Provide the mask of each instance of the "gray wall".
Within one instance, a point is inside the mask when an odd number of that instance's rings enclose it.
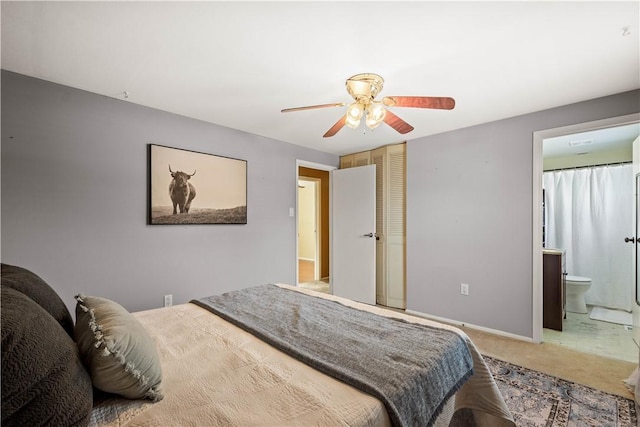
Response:
[[[295,283],[295,224],[287,210],[295,205],[295,159],[337,166],[338,157],[98,95],[3,71],[2,86],[1,258],[4,263],[23,265],[41,275],[58,291],[71,309],[74,305],[73,295],[82,292],[114,299],[133,311],[161,306],[163,294],[174,294],[174,303],[269,281]],[[528,337],[532,336],[531,313],[532,135],[533,131],[640,112],[640,90],[410,141],[407,145],[407,301],[408,309]],[[147,226],[146,221],[148,142],[248,160],[248,225]],[[460,296],[460,282],[470,283],[470,297]]]
[[[70,308],[76,307],[72,296],[80,292],[111,298],[133,311],[161,307],[163,294],[174,294],[174,304],[242,287],[270,282],[295,283],[295,219],[289,216],[289,208],[295,206],[296,180],[296,159],[337,166],[337,156],[249,134],[13,73],[2,71],[2,153],[1,190],[2,262],[29,268],[47,280]],[[146,226],[147,180],[147,146],[150,142],[158,144],[248,160],[248,225]]]
[[[532,140],[532,132],[640,112],[640,90],[620,94],[409,141],[407,145],[407,309],[532,338]],[[470,284],[470,296],[461,296],[460,283]]]

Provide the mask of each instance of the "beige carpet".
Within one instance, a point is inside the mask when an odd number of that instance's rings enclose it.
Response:
[[[548,343],[535,344],[496,335],[480,331],[467,327],[460,327],[472,340],[483,354],[507,361],[517,365],[549,374],[573,382],[632,399],[633,395],[628,390],[623,382],[634,371],[636,364],[628,362],[580,352],[554,344]]]

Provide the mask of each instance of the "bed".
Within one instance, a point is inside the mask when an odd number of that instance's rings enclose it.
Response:
[[[2,425],[44,424],[108,426],[213,425],[236,426],[378,426],[407,425],[514,426],[513,420],[481,355],[467,336],[457,328],[393,311],[282,284],[257,286],[221,295],[198,299],[190,303],[129,314],[116,302],[79,294],[75,326],[57,303],[58,297],[44,281],[27,270],[3,264],[2,269]],[[373,362],[377,354],[358,353],[353,359],[334,352],[350,346],[331,338],[356,329],[355,323],[364,325],[368,340],[354,346],[360,351],[372,346],[374,353],[394,353],[384,349],[384,345],[400,346],[391,341],[393,335],[409,336],[392,328],[409,328],[434,335],[426,339],[408,341],[418,355],[423,342],[463,343],[464,356],[448,357],[453,344],[446,344],[439,357],[430,357],[428,381],[404,381],[399,365],[410,365],[404,356],[414,350],[401,351],[385,361],[382,369]],[[28,381],[27,387],[43,388],[44,403],[24,399],[25,392],[18,389],[21,373],[16,373],[15,357],[32,358],[43,351],[29,349],[33,345],[46,347],[45,362],[34,360],[32,364],[43,364],[59,376],[53,381]],[[91,347],[94,360],[102,361],[108,351],[110,328],[106,324],[114,318],[120,319],[112,329],[129,335],[120,340],[130,347],[132,343],[150,352],[132,360],[137,351],[111,349],[111,355],[121,357],[121,366],[107,366],[100,381],[94,362],[87,359],[86,348]],[[118,394],[101,391],[110,388],[99,381],[119,382],[123,365],[136,379]],[[370,386],[359,370],[351,372],[338,361],[348,359],[347,365],[362,365],[381,378],[382,384]],[[35,321],[24,312],[38,312],[37,326],[52,320],[58,334],[44,333],[42,327],[22,326],[25,321]],[[412,384],[409,393],[392,390],[392,398],[383,389],[396,382]],[[313,329],[299,342],[287,344],[304,324]],[[23,345],[15,344],[25,331],[38,331],[39,336]],[[424,383],[438,384],[451,375],[448,385],[422,393]],[[60,342],[48,342],[54,339],[63,340],[71,355],[60,357]],[[50,360],[58,360],[71,371],[60,377],[59,370]],[[17,347],[28,348],[28,355],[11,354]],[[320,356],[312,355],[308,347],[320,346]],[[407,394],[419,403],[405,404]],[[383,351],[367,343],[380,341]],[[343,310],[348,317],[334,323]],[[285,307],[281,314],[273,311],[277,305]]]

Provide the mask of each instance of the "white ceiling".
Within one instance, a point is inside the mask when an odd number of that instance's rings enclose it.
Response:
[[[2,68],[81,89],[283,141],[340,155],[639,88],[640,84],[639,31],[640,2],[556,2],[552,1],[482,2],[378,2],[374,1],[336,2],[289,1],[285,2],[12,2],[2,1]],[[321,137],[344,113],[344,107],[281,114],[282,108],[350,101],[343,82],[352,75],[363,72],[382,74],[386,83],[381,95],[451,96],[457,100],[454,111],[396,108],[392,111],[416,128],[403,137],[385,124],[373,131],[342,129],[333,139]]]

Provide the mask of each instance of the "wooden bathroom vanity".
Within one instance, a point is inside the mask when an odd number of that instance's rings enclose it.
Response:
[[[565,254],[564,250],[556,249],[543,249],[543,328],[547,328],[562,331],[563,327],[563,319],[566,318],[565,306],[566,296],[566,275]]]

